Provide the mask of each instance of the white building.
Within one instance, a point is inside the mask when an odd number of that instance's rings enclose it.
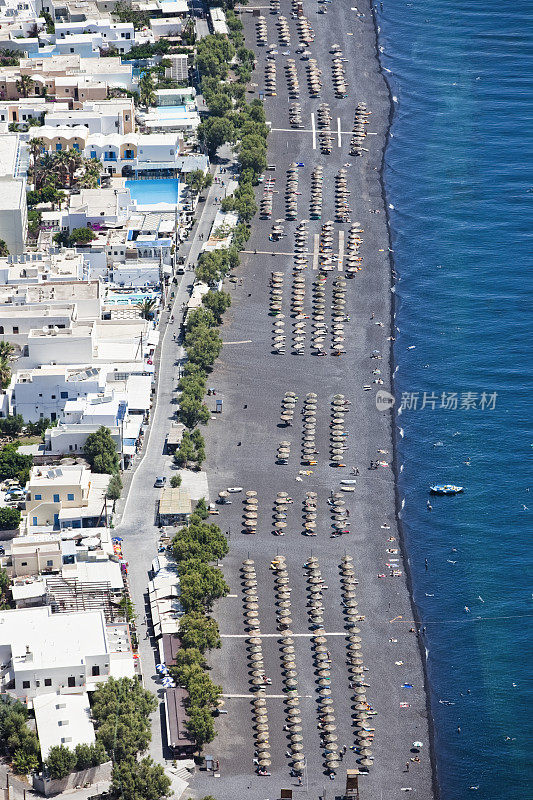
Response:
[[[34,698],[33,705],[39,739],[42,761],[46,760],[51,747],[64,745],[72,750],[79,744],[94,744],[96,736],[91,718],[91,712],[88,693],[72,694],[72,695],[56,693],[44,694]]]
[[[5,178],[0,180],[0,239],[4,240],[10,253],[22,253],[25,247],[27,232],[27,216],[26,185],[25,180],[18,180]]]
[[[59,419],[67,402],[104,392],[106,385],[105,369],[94,367],[41,366],[31,370],[15,372],[11,384],[10,391],[12,414],[20,413],[26,421],[36,421],[43,417],[54,421]]]
[[[133,23],[113,22],[110,17],[103,17],[97,18],[89,18],[82,21],[75,21],[55,22],[55,42],[57,47],[64,40],[68,40],[73,36],[86,35],[88,39],[91,35],[94,41],[99,41],[104,49],[115,48],[121,53],[128,53],[135,41],[135,33]]]
[[[1,667],[0,684],[2,690],[23,701],[31,702],[35,697],[55,693],[72,695],[95,690],[99,683],[110,677],[134,677],[134,667],[127,625],[118,623],[107,625],[103,611],[86,611],[75,613],[53,613],[49,606],[0,611],[0,659]]]
[[[48,104],[44,124],[48,127],[62,128],[84,126],[92,134],[125,134],[133,131],[134,125],[134,107],[132,98],[121,98],[104,102],[92,101],[85,101],[82,108],[70,109],[62,103],[52,105]],[[0,104],[0,121],[3,114],[2,104]],[[29,113],[25,107],[20,116]],[[4,103],[11,109],[13,114],[12,103]]]

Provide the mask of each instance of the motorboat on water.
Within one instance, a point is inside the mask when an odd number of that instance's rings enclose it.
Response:
[[[453,495],[461,493],[464,491],[464,487],[449,484],[443,485],[437,485],[430,486],[430,493],[434,495]]]

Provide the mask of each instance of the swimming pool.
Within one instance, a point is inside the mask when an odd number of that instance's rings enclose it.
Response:
[[[187,114],[187,110],[186,106],[182,105],[178,105],[176,106],[157,106],[154,110],[158,117],[162,119],[174,119],[185,118]]]
[[[175,178],[167,179],[131,180],[125,181],[125,186],[130,190],[131,198],[136,201],[139,206],[150,205],[170,204],[175,206],[178,201],[179,179]]]
[[[104,300],[107,305],[133,305],[146,300],[156,300],[160,293],[151,291],[149,292],[139,292],[117,293],[109,292]]]

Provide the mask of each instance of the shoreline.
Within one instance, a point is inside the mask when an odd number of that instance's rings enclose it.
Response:
[[[377,30],[371,5],[361,10],[372,13],[372,33],[367,32],[368,21],[355,21],[347,8],[333,12],[346,19],[320,30],[312,50],[322,48],[324,83],[329,80],[330,41],[338,28],[353,31],[364,43],[345,41],[343,46],[369,73],[356,95],[343,103],[323,95],[343,122],[342,130],[349,130],[355,102],[365,99],[373,115],[373,132],[383,143],[361,159],[352,159],[350,177],[356,185],[353,219],[363,219],[365,264],[361,274],[348,283],[352,318],[346,360],[270,355],[271,318],[265,318],[269,270],[286,268],[286,294],[290,290],[291,260],[279,257],[271,261],[252,254],[265,249],[265,235],[281,211],[286,164],[300,159],[306,163],[300,179],[305,184],[312,164],[321,163],[333,173],[348,158],[347,145],[326,159],[311,147],[310,135],[305,151],[294,144],[301,134],[286,131],[283,100],[266,98],[265,109],[273,127],[269,139],[269,156],[276,164],[277,208],[269,222],[254,218],[250,245],[239,272],[239,285],[227,286],[234,300],[221,330],[226,345],[213,373],[213,383],[224,397],[224,411],[232,415],[230,426],[211,424],[208,430],[208,471],[211,497],[227,486],[238,485],[258,490],[270,507],[277,487],[301,494],[306,487],[329,492],[347,474],[319,465],[308,485],[294,485],[294,469],[275,466],[269,449],[283,433],[265,425],[279,419],[279,403],[284,389],[296,389],[300,397],[313,388],[321,392],[322,413],[327,413],[330,394],[347,389],[356,413],[350,415],[350,458],[363,467],[352,515],[352,536],[331,541],[325,532],[318,539],[304,540],[291,521],[287,538],[273,539],[264,518],[255,537],[242,536],[239,522],[242,497],[235,496],[231,507],[222,507],[219,525],[229,527],[231,543],[223,568],[233,594],[215,609],[225,646],[211,657],[214,680],[223,684],[228,715],[218,720],[218,736],[209,748],[220,760],[223,779],[216,782],[218,800],[237,797],[262,798],[268,785],[252,773],[252,730],[249,719],[248,684],[239,567],[244,557],[255,558],[260,579],[260,610],[263,634],[276,629],[273,598],[265,565],[277,551],[288,556],[291,579],[295,581],[305,555],[317,553],[330,588],[326,617],[339,615],[333,606],[339,561],[344,551],[357,555],[357,573],[362,587],[358,593],[364,615],[363,652],[370,682],[369,699],[380,714],[376,718],[376,760],[368,775],[361,778],[362,791],[393,793],[408,784],[426,798],[436,796],[425,669],[419,636],[415,646],[404,624],[391,630],[392,602],[403,621],[413,620],[414,610],[408,561],[401,533],[395,463],[394,418],[376,410],[373,393],[361,394],[361,386],[371,370],[367,356],[376,346],[381,347],[392,386],[393,362],[392,341],[387,349],[383,336],[394,329],[393,260],[390,251],[382,257],[378,249],[391,239],[383,180],[384,154],[393,113],[392,99],[377,56]],[[300,690],[310,710],[303,710],[305,739],[319,739],[313,712],[314,684],[312,662],[298,638],[297,656],[307,667],[299,672]],[[404,578],[376,580],[376,573],[384,568],[384,521],[396,529]],[[254,78],[261,87],[265,51],[253,46],[255,19],[246,13],[242,14],[248,46],[253,47],[259,63]],[[305,753],[314,760],[307,798],[321,794],[320,750],[306,746]],[[424,741],[423,764],[402,777],[410,741]],[[392,469],[366,473],[366,466],[379,447],[390,447]],[[344,696],[335,708],[349,742],[350,692],[345,677]],[[279,669],[275,638],[264,645],[266,673]],[[215,791],[211,780],[197,774],[190,788],[199,795]],[[286,764],[280,772],[278,752],[272,771],[276,785],[292,785]],[[342,636],[327,641],[341,671],[345,658]],[[269,712],[269,722],[283,740],[281,709],[277,700]],[[383,665],[384,657],[391,658],[395,646],[386,641],[399,643],[396,658],[407,658],[408,668]],[[329,194],[323,220],[331,218],[332,186],[324,185],[324,195]],[[275,17],[265,12],[272,42],[276,41]],[[305,118],[318,105],[301,96]],[[371,310],[385,323],[381,329],[367,322]],[[278,61],[278,90],[285,82],[283,58]],[[343,764],[331,789],[341,794]],[[328,433],[320,432],[319,451],[327,451]],[[307,630],[305,609],[293,629]],[[400,690],[401,679],[413,681],[413,692]],[[368,217],[368,201],[381,209],[378,216]],[[298,218],[307,217],[307,201],[301,198]],[[257,447],[265,452],[264,465],[258,472]],[[326,631],[341,630],[342,625],[325,621]],[[408,700],[411,710],[397,712],[399,702]],[[323,515],[319,528],[329,527],[328,515]],[[304,91],[305,69],[297,62]],[[236,450],[235,435],[242,439],[242,448]],[[277,679],[274,697],[282,697]],[[310,223],[310,230],[320,230],[320,223]],[[314,278],[308,265],[307,280]]]
[[[387,88],[389,99],[389,116],[385,133],[385,143],[382,150],[381,163],[378,178],[381,188],[388,232],[391,287],[397,286],[394,252],[392,245],[392,226],[385,177],[385,158],[395,114],[395,108],[391,85],[383,66],[379,48],[380,36],[380,27],[375,4],[377,0],[368,0],[373,22],[375,41],[375,56],[381,77]],[[392,468],[394,476],[395,498],[395,515],[407,585],[414,621],[420,632],[422,624],[414,598],[413,577],[409,559],[409,553],[405,540],[404,526],[402,521],[398,463],[398,431],[399,425],[395,405],[391,413],[391,436],[393,444],[393,453]],[[427,668],[427,657],[422,636],[418,634],[418,647],[423,670],[429,738],[429,747],[432,776],[432,787],[435,800],[440,799],[440,788],[438,780],[435,741],[435,726],[431,704],[431,694]],[[394,374],[397,363],[395,356],[395,342],[391,340],[389,352],[389,372],[392,394],[396,397]],[[390,312],[390,335],[395,337],[396,327],[396,311],[398,300],[396,290],[392,294]]]

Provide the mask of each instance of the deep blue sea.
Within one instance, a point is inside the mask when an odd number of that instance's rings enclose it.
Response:
[[[397,284],[396,407],[405,404],[397,419],[402,515],[417,604],[425,631],[438,775],[443,800],[514,800],[533,797],[531,777],[532,664],[531,625],[533,612],[531,574],[533,491],[531,466],[532,267],[531,207],[533,200],[531,86],[533,38],[532,5],[524,0],[502,3],[495,0],[384,0],[383,8],[376,2],[382,60],[394,99],[395,113],[386,158],[385,180],[390,211]],[[432,510],[427,509],[428,487],[435,482],[464,485],[464,495],[431,499]]]

